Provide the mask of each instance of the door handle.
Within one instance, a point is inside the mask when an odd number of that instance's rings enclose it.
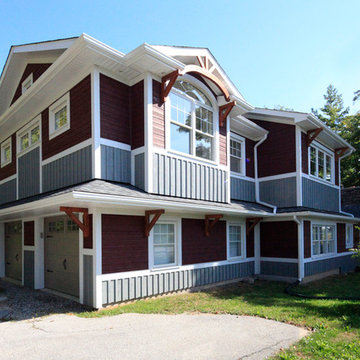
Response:
[[[67,261],[65,258],[63,261],[63,266],[66,271],[67,268]]]
[[[47,270],[48,273],[53,273],[53,271],[48,269]]]
[[[51,235],[47,235],[46,238],[53,238],[53,236]]]
[[[15,258],[17,262],[18,260],[19,262],[19,254],[16,254]]]
[[[6,262],[6,265],[10,265],[11,263],[10,262]]]

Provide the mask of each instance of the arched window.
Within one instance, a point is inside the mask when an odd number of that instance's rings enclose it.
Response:
[[[209,99],[202,90],[183,80],[178,80],[175,83],[170,94],[169,102],[170,102],[170,149],[192,155],[209,160],[213,160],[214,156],[214,125],[213,120],[214,118],[212,105]]]

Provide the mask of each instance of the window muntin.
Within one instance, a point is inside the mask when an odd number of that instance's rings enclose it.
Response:
[[[62,97],[49,107],[49,138],[51,139],[70,129],[70,97],[68,93]]]
[[[333,182],[333,155],[331,155],[321,149],[317,147],[312,145],[310,148],[310,173],[311,175],[328,182]]]
[[[176,82],[170,95],[170,149],[209,160],[213,160],[214,156],[213,146],[214,140],[214,129],[213,112],[210,100],[206,96],[202,91],[187,82],[181,80]]]
[[[153,228],[153,265],[157,267],[175,265],[176,263],[176,223],[156,223]]]
[[[237,138],[231,137],[230,140],[230,170],[233,172],[240,174],[244,174],[244,145],[244,141],[241,140]]]
[[[11,138],[10,138],[2,144],[1,145],[1,167],[3,167],[11,163],[12,159]]]
[[[314,256],[322,255],[336,252],[335,251],[335,225],[312,225],[312,252]]]
[[[21,152],[26,150],[34,146],[40,142],[40,126],[38,122],[36,124],[29,127],[18,135],[18,152]]]
[[[353,225],[351,224],[346,224],[346,248],[348,249],[353,247]]]
[[[31,73],[22,83],[22,94],[23,94],[32,86],[33,82],[33,74]]]
[[[228,230],[229,234],[228,235],[228,239],[229,243],[228,248],[228,257],[231,258],[235,258],[242,257],[243,255],[242,231],[241,225],[229,225]]]

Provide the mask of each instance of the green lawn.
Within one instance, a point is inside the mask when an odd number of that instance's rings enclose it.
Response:
[[[164,314],[197,313],[252,315],[284,322],[309,328],[315,332],[289,349],[278,354],[275,359],[360,359],[360,301],[320,300],[309,300],[293,297],[284,293],[285,283],[258,281],[253,285],[242,283],[200,292],[188,293],[138,301],[133,303],[93,312],[88,312],[78,315],[84,317],[93,317],[108,316],[126,313],[159,313]],[[299,287],[302,293],[335,296],[339,294],[359,295],[360,272],[346,276],[340,276]]]

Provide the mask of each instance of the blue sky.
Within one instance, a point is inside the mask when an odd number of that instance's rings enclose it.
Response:
[[[310,111],[311,107],[319,108],[323,103],[323,95],[330,82],[343,94],[345,103],[354,111],[360,110],[360,103],[352,105],[353,92],[360,88],[360,33],[359,28],[360,0],[279,1],[275,0],[199,1],[192,0],[172,1],[121,1],[75,1],[10,1],[0,0],[0,67],[2,68],[11,45],[75,36],[84,32],[123,52],[128,52],[142,43],[208,47],[243,95],[252,105],[272,107],[281,105],[300,111]]]

